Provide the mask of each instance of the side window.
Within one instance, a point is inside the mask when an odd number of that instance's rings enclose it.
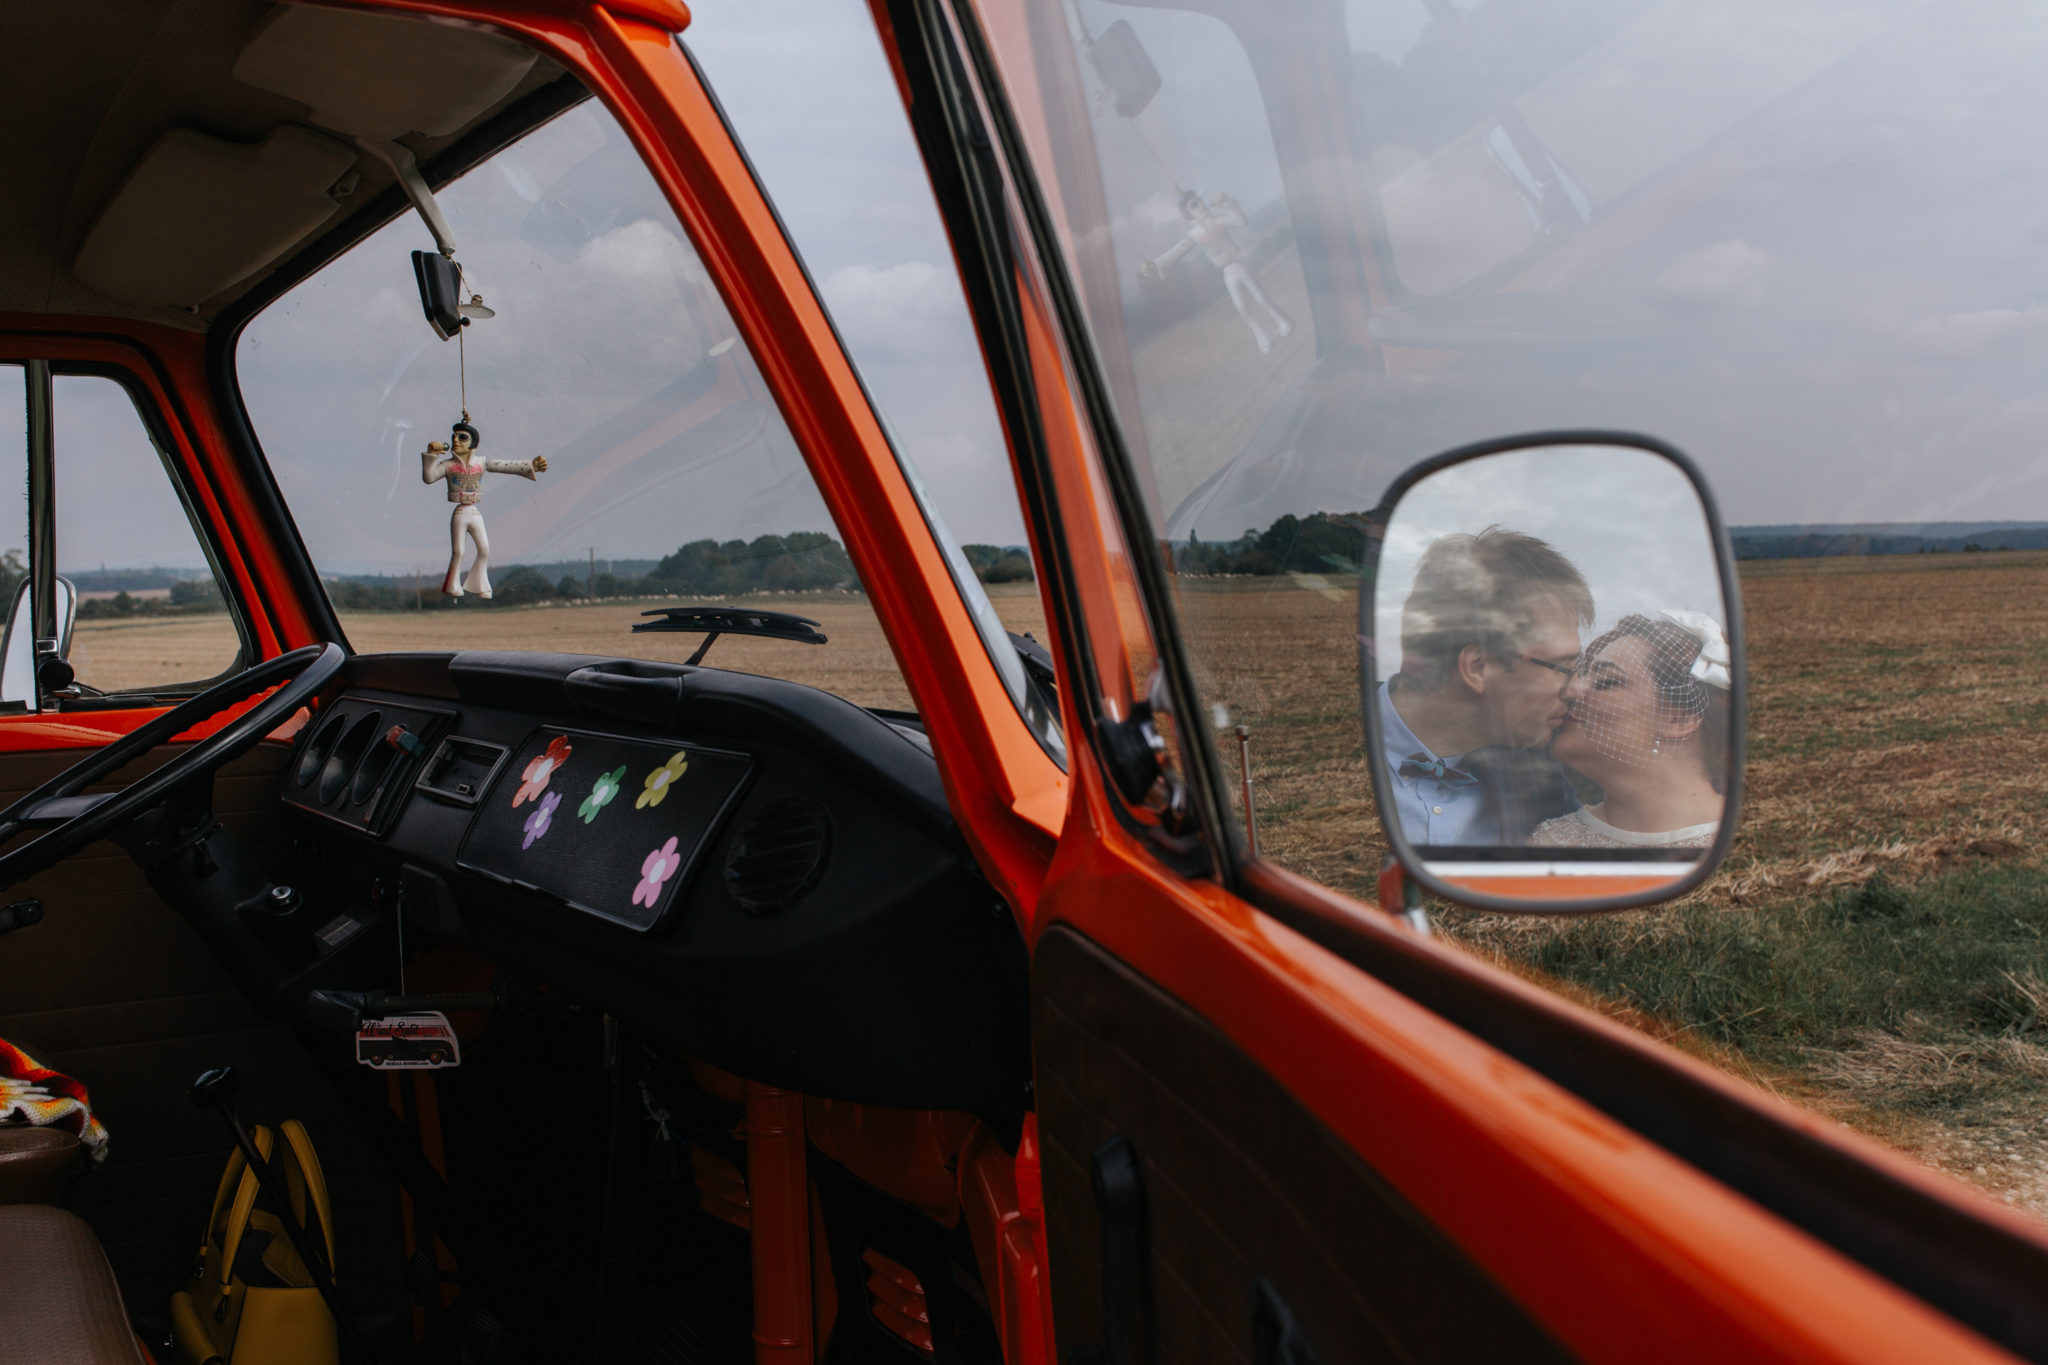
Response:
[[[27,462],[29,427],[25,368],[18,364],[0,365],[0,621],[14,601],[17,592],[26,579],[29,538]],[[27,698],[26,670],[16,669],[0,688],[0,713],[21,709]]]
[[[1928,12],[1790,2],[1751,11],[1623,0],[1576,6],[1371,0],[1263,11],[1257,28],[1098,0],[1036,6],[990,0],[981,7],[1068,252],[1161,544],[1168,548],[1184,645],[1218,719],[1222,765],[1263,859],[1368,900],[1385,851],[1359,733],[1365,701],[1429,844],[1502,848],[1461,815],[1516,789],[1498,776],[1569,769],[1568,813],[1531,822],[1521,848],[1681,850],[1707,837],[1691,730],[1710,734],[1715,644],[1729,622],[1664,573],[1669,498],[1573,539],[1558,526],[1595,503],[1584,480],[1490,481],[1413,539],[1370,516],[1405,470],[1458,446],[1540,431],[1648,433],[1688,453],[1716,493],[1739,564],[1751,686],[1745,800],[1726,867],[1696,895],[1653,914],[1532,918],[1450,911],[1436,918],[1441,937],[1672,1041],[2044,1217],[2041,1159],[2048,1092],[2048,914],[2041,883],[2039,577],[2048,542],[2041,469],[2039,208],[2031,200],[2042,25],[2013,10],[1993,37]],[[1499,550],[1589,591],[1579,634],[1545,608],[1493,629],[1492,575],[1462,565]],[[1365,593],[1379,615],[1420,624],[1361,678],[1357,610]],[[1252,284],[1294,323],[1279,339]],[[1360,571],[1383,530],[1376,580]],[[1446,667],[1470,649],[1474,678]]]
[[[79,686],[89,694],[142,691],[203,682],[234,668],[243,646],[211,561],[170,476],[162,453],[125,386],[106,376],[57,374],[52,381],[56,569],[76,589],[78,602],[69,655]],[[11,490],[0,492],[0,578],[16,571],[9,554],[17,516],[25,529],[27,512],[16,513]],[[0,472],[8,490],[21,486]]]

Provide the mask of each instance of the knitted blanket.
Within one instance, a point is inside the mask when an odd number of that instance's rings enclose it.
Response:
[[[21,1124],[60,1127],[77,1135],[95,1165],[105,1160],[109,1134],[93,1112],[87,1087],[72,1078],[48,1068],[11,1043],[0,1038],[0,1125]]]

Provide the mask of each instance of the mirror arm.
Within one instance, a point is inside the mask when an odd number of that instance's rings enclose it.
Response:
[[[1378,881],[1378,901],[1380,909],[1421,937],[1431,937],[1433,932],[1427,909],[1422,904],[1419,885],[1409,876],[1397,859],[1389,857],[1384,862]]]
[[[455,238],[420,170],[414,152],[400,144],[355,137],[356,144],[382,161],[390,168],[430,232],[441,254],[451,258],[456,254]]]

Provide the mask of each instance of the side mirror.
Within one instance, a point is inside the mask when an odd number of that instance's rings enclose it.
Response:
[[[413,251],[411,256],[423,312],[438,338],[445,340],[453,337],[463,324],[461,312],[461,271],[453,259],[437,252]]]
[[[1395,857],[1423,887],[1451,901],[1489,910],[1549,913],[1621,909],[1672,898],[1700,884],[1727,851],[1739,803],[1745,699],[1739,601],[1730,544],[1702,477],[1680,452],[1644,436],[1593,432],[1537,435],[1468,446],[1422,464],[1397,481],[1374,518],[1383,531],[1359,592],[1363,716],[1378,807]]]
[[[31,600],[32,576],[24,576],[17,588],[6,622],[4,638],[0,638],[0,706],[18,705],[34,711],[39,706],[42,689],[38,688]],[[68,660],[78,598],[73,583],[59,576],[55,581],[58,645],[55,660]],[[64,683],[70,682],[67,663]]]

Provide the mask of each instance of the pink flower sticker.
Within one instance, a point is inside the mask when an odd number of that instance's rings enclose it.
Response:
[[[635,888],[631,903],[653,908],[660,895],[663,884],[678,871],[681,863],[677,837],[671,836],[664,845],[648,854],[642,864],[642,879]]]
[[[522,849],[529,848],[547,833],[551,826],[552,818],[562,801],[561,794],[551,792],[543,797],[536,808],[527,818],[523,827],[525,836],[522,843]]]
[[[536,800],[547,787],[551,777],[570,757],[573,748],[563,736],[555,736],[544,752],[534,757],[523,771],[521,784],[516,791],[511,804],[515,809],[529,800]]]

